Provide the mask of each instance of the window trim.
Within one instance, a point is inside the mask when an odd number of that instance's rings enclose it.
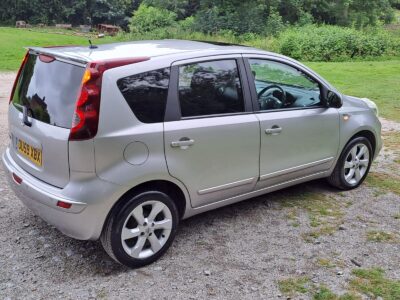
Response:
[[[177,61],[171,64],[171,69],[169,87],[164,122],[168,122],[182,120],[188,120],[209,118],[233,116],[248,114],[254,113],[254,108],[247,76],[243,57],[239,54],[231,55],[206,56]],[[186,117],[182,117],[179,99],[179,67],[187,65],[205,62],[220,61],[223,60],[234,60],[237,65],[239,78],[242,88],[244,107],[244,112],[230,113],[216,114]]]
[[[293,111],[309,109],[313,109],[328,108],[323,102],[325,91],[329,90],[317,77],[310,73],[306,70],[295,64],[289,61],[285,61],[285,60],[274,57],[270,57],[254,55],[246,55],[244,58],[244,63],[248,80],[253,105],[254,109],[253,112],[258,114],[261,113],[269,113],[287,111]],[[301,107],[286,108],[266,110],[259,110],[258,108],[259,106],[257,94],[254,81],[252,77],[252,74],[250,62],[251,59],[255,59],[262,60],[279,63],[293,68],[303,73],[315,81],[319,86],[322,99],[321,100],[321,104],[317,106]]]

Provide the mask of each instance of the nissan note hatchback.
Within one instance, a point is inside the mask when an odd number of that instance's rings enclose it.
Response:
[[[346,190],[358,187],[367,176],[371,163],[381,149],[381,126],[377,116],[377,107],[372,101],[342,95],[319,75],[293,59],[248,47],[179,40],[133,42],[86,47],[29,48],[18,73],[12,93],[8,112],[10,143],[2,159],[12,187],[27,207],[68,236],[84,240],[100,239],[107,253],[119,263],[132,267],[138,267],[153,262],[165,252],[173,241],[179,221],[199,213],[317,178],[325,178],[337,188]]]

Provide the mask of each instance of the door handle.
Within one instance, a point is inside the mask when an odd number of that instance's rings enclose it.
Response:
[[[281,133],[282,132],[282,128],[277,125],[275,125],[270,128],[265,130],[265,133],[268,135],[277,135]]]
[[[171,143],[171,147],[178,148],[176,147],[180,147],[182,149],[186,149],[194,144],[195,141],[192,139],[190,139],[186,137],[184,138],[182,138],[178,141],[172,141]]]

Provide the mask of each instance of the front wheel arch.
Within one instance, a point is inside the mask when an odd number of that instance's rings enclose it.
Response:
[[[376,148],[376,139],[375,135],[372,131],[368,130],[363,130],[355,134],[349,139],[345,145],[342,150],[345,149],[348,144],[353,140],[358,137],[364,137],[368,139],[371,144],[373,154],[372,152],[372,154],[373,158],[375,156]]]
[[[373,159],[373,153],[374,153],[372,145],[369,139],[365,136],[356,134],[343,148],[341,153],[331,174],[327,179],[330,185],[342,190],[348,190],[356,188],[362,184],[369,172]],[[352,147],[354,147],[357,143],[365,145],[368,149],[370,154],[368,155],[369,159],[368,166],[366,172],[359,181],[354,184],[347,183],[344,177],[345,176],[343,172],[345,172],[344,168],[346,159]],[[357,165],[353,165],[351,168],[358,167],[359,163],[357,161]]]

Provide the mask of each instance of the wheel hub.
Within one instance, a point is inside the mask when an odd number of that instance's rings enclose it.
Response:
[[[158,252],[164,245],[167,241],[170,235],[172,227],[172,214],[168,207],[163,202],[152,200],[154,201],[147,201],[137,206],[129,215],[126,220],[122,229],[121,237],[122,245],[126,253],[131,256],[138,259],[148,258]]]

